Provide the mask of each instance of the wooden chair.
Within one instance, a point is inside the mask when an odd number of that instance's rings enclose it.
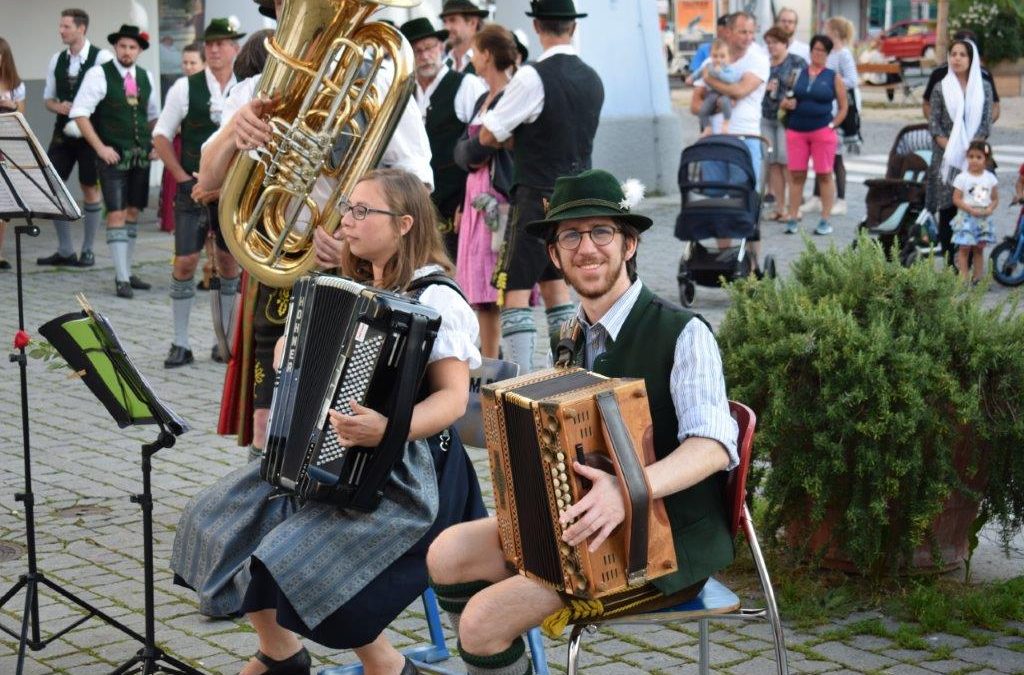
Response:
[[[699,627],[699,669],[701,674],[709,674],[709,623],[711,619],[763,620],[768,622],[772,629],[778,674],[786,675],[788,671],[783,629],[778,612],[773,589],[746,502],[746,481],[749,469],[756,417],[751,409],[740,403],[730,401],[730,410],[739,425],[738,441],[739,465],[729,473],[726,490],[726,500],[731,520],[730,525],[734,539],[741,527],[748,543],[765,597],[765,608],[745,608],[734,593],[714,578],[710,578],[702,591],[695,599],[677,606],[647,613],[619,617],[599,622],[577,623],[573,627],[568,646],[567,667],[568,675],[576,675],[580,644],[584,631],[597,625],[606,626],[698,621]]]

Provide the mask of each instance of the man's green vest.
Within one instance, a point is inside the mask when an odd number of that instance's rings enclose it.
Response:
[[[148,152],[151,148],[151,137],[147,117],[147,105],[152,89],[149,79],[141,68],[136,65],[136,80],[139,92],[137,106],[130,105],[124,91],[124,83],[121,75],[112,61],[101,66],[106,78],[107,93],[97,106],[91,118],[96,131],[103,143],[114,148],[123,156],[126,150],[140,148]]]
[[[72,78],[69,73],[70,69],[70,56],[67,50],[62,51],[58,56],[54,71],[56,94],[56,99],[61,102],[68,101],[73,101],[80,87],[85,74],[95,63],[100,51],[95,45],[90,44],[88,51],[76,77]],[[55,129],[62,131],[69,120],[67,116],[58,114],[56,118]]]
[[[689,321],[699,316],[664,301],[643,285],[637,300],[615,340],[594,362],[593,371],[606,376],[644,378],[654,429],[654,448],[657,459],[663,459],[678,447],[678,423],[670,389],[670,378],[678,336]],[[730,534],[724,498],[725,472],[718,472],[692,487],[668,496],[663,500],[671,524],[679,571],[651,582],[664,594],[674,593],[707,577],[730,564],[734,556],[733,540]],[[584,346],[580,343],[576,351],[576,364],[583,365]]]
[[[208,87],[205,70],[201,70],[188,78],[188,111],[181,124],[182,147],[181,154],[181,166],[190,176],[199,169],[199,164],[202,144],[219,128],[211,119],[210,114],[211,93]]]
[[[451,218],[456,209],[461,205],[464,194],[467,175],[454,161],[454,148],[466,127],[465,123],[458,119],[455,108],[455,99],[465,75],[449,69],[431,96],[425,120],[425,128],[429,139],[432,156],[431,163],[434,179],[434,188],[432,199],[444,218]]]

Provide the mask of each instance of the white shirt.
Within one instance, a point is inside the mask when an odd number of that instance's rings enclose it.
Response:
[[[455,56],[454,52],[448,52],[444,58],[444,64],[458,72],[463,72],[471,63],[471,58],[474,52],[471,46],[463,55],[461,59]]]
[[[58,59],[62,52],[57,52],[51,58],[48,66],[43,95],[44,100],[57,98],[55,71]],[[71,53],[70,47],[62,51],[69,53],[69,75],[74,76],[78,75],[87,55],[91,45],[89,41],[85,40],[83,47],[77,55]],[[99,49],[94,65],[101,65],[114,59],[113,53],[106,49]]]
[[[810,48],[808,43],[793,38],[788,47],[788,53],[799,56],[809,63],[810,61]]]
[[[168,90],[162,111],[153,132],[153,137],[160,135],[169,140],[174,138],[182,122],[188,113],[189,93],[188,77],[180,77]],[[209,68],[204,68],[206,83],[211,95],[210,104],[210,117],[213,122],[219,123],[223,113],[228,94],[237,82],[233,72],[226,85],[222,89],[216,77]]]
[[[465,74],[456,93],[454,105],[457,118],[462,122],[468,124],[472,119],[476,101],[488,91],[487,85],[478,77],[472,74]],[[415,92],[415,98],[424,121],[430,108],[431,98],[442,80],[450,70],[447,65],[442,65],[437,75],[426,88],[422,88],[417,81]]]
[[[24,82],[22,82],[13,90],[0,89],[0,100],[8,100],[16,103],[25,100],[26,96],[26,88]]]
[[[469,369],[478,368],[481,364],[481,354],[476,346],[479,332],[479,322],[473,310],[463,298],[453,289],[441,284],[431,284],[424,289],[419,297],[419,302],[436,310],[441,314],[442,320],[428,359],[428,364],[447,358],[453,358],[467,362]],[[444,272],[440,266],[432,264],[416,269],[411,278],[417,279],[430,274]]]
[[[79,90],[73,103],[69,116],[72,119],[91,116],[100,102],[106,97],[107,93],[106,77],[102,65],[95,65],[86,72]],[[159,87],[153,87],[153,79],[146,70],[140,66],[134,65],[130,68],[126,68],[115,60],[113,62],[122,80],[130,70],[137,83],[141,81],[142,76],[147,79],[151,87],[151,94],[147,103],[147,120],[152,121],[158,118],[160,113],[157,99],[159,95]]]
[[[507,140],[518,126],[536,121],[543,110],[545,100],[542,80],[533,65],[523,65],[517,71],[504,90],[504,94],[498,104],[484,115],[482,123],[495,137],[500,142]],[[576,49],[571,45],[557,45],[548,49],[539,57],[538,62],[559,54],[577,55]]]
[[[743,56],[735,60],[731,65],[745,76],[747,72],[753,73],[761,83],[751,93],[734,103],[729,129],[730,134],[759,135],[762,111],[762,101],[770,74],[770,61],[763,49],[751,44]],[[720,129],[722,118],[720,113],[712,117],[712,126],[716,133]],[[707,87],[706,83],[699,81],[694,86]]]

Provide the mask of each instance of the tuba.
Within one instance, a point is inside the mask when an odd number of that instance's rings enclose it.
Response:
[[[367,21],[378,6],[412,7],[421,0],[287,0],[280,15],[276,34],[266,40],[268,58],[254,95],[270,102],[271,140],[264,149],[239,153],[230,166],[222,187],[219,208],[220,224],[225,241],[238,263],[260,282],[272,287],[288,287],[315,266],[311,237],[318,226],[332,233],[339,225],[338,207],[361,177],[379,161],[414,88],[412,50],[401,34],[388,24]]]

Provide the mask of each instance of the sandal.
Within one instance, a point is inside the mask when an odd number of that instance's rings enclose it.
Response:
[[[781,212],[774,212],[770,217],[770,221],[780,222],[784,221],[788,219],[788,214]]]
[[[273,659],[258,650],[254,656],[258,661],[267,667],[266,675],[310,675],[311,671],[311,657],[305,646],[297,652],[286,659],[280,660]]]

